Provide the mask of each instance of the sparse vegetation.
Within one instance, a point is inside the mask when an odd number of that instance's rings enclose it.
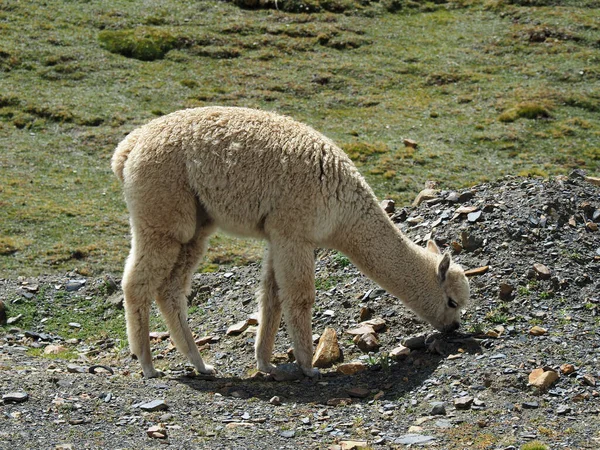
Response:
[[[594,174],[600,166],[599,76],[597,51],[599,10],[589,1],[570,1],[530,0],[461,1],[263,0],[206,1],[193,4],[171,0],[160,2],[42,2],[9,0],[0,6],[0,140],[4,143],[0,158],[0,264],[5,274],[17,275],[76,270],[83,274],[121,273],[128,246],[128,221],[119,186],[109,169],[109,159],[117,143],[134,127],[164,113],[188,107],[222,104],[265,108],[294,116],[330,136],[353,158],[378,195],[394,198],[400,205],[410,202],[428,179],[440,180],[444,188],[456,189],[509,174],[547,177],[581,167]],[[239,264],[260,258],[263,247],[218,235],[201,270],[215,270],[219,264]],[[404,137],[418,142],[417,149],[403,146]]]

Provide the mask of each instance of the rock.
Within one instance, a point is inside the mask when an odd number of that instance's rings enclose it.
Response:
[[[435,437],[431,436],[416,434],[406,434],[393,441],[397,444],[410,445],[421,445],[429,443],[434,441]]]
[[[304,377],[304,373],[298,365],[294,363],[279,364],[275,369],[271,374],[271,375],[275,381],[291,381],[301,379]]]
[[[107,298],[107,303],[120,309],[122,309],[124,305],[124,296],[123,294],[119,292],[115,292]]]
[[[592,221],[588,221],[586,224],[586,227],[589,231],[594,232],[598,231],[598,224]]]
[[[347,390],[347,394],[351,397],[360,398],[365,398],[369,396],[370,394],[370,390],[366,388],[360,387],[355,387]]]
[[[460,194],[458,200],[459,203],[464,203],[474,198],[475,194],[473,191],[467,190],[469,191],[465,191]]]
[[[566,405],[560,405],[556,410],[556,414],[559,415],[564,415],[568,414],[572,411],[571,407],[570,407]]]
[[[468,223],[469,222],[474,223],[478,221],[480,218],[482,214],[482,211],[474,211],[476,212],[469,213],[467,216]]]
[[[597,186],[600,186],[600,179],[599,177],[585,176],[585,181],[586,181]]]
[[[169,339],[170,335],[169,332],[165,332],[150,332],[149,335],[150,339],[159,341],[163,341]]]
[[[523,409],[535,409],[539,408],[539,403],[537,402],[523,402],[522,405]]]
[[[340,441],[338,447],[339,445],[339,450],[365,450],[369,448],[368,443],[367,441],[359,441],[350,440],[346,441]]]
[[[87,280],[70,280],[65,286],[66,291],[69,292],[75,292],[79,290],[85,285],[86,281]]]
[[[139,406],[139,408],[145,411],[150,412],[161,411],[165,411],[169,409],[168,405],[165,401],[161,399],[157,399],[143,404]]]
[[[404,358],[410,354],[411,350],[411,349],[405,346],[401,345],[391,350],[389,354],[389,357],[393,359],[400,359]]]
[[[585,374],[582,378],[582,384],[593,387],[595,387],[597,383],[596,380],[593,376],[589,374]]]
[[[80,323],[75,322],[71,322],[67,324],[69,325],[68,326],[72,328],[76,328],[78,329],[82,327]]]
[[[284,430],[279,433],[279,434],[281,437],[288,438],[294,438],[296,433],[295,434],[295,430]]]
[[[411,350],[416,350],[423,349],[427,347],[426,340],[426,336],[424,335],[419,335],[421,336],[417,336],[405,339],[402,343],[405,347],[407,347]]]
[[[514,286],[510,284],[506,283],[501,283],[499,287],[499,298],[504,301],[509,301],[514,299]]]
[[[195,342],[197,346],[202,346],[208,344],[212,342],[216,342],[216,340],[217,340],[215,336],[209,335],[210,336],[205,336],[198,338]]]
[[[374,333],[366,333],[359,337],[358,338],[356,344],[360,350],[366,353],[373,351],[375,351],[379,348],[380,344],[377,337]]]
[[[147,429],[146,432],[149,437],[157,439],[166,439],[167,437],[167,431],[164,425],[162,424],[157,424],[159,425],[152,426]]]
[[[67,348],[61,345],[48,344],[44,349],[44,354],[48,355],[53,354],[55,355],[63,352],[67,351]]]
[[[270,404],[276,406],[280,406],[281,404],[281,402],[280,397],[276,396],[273,396],[269,401]]]
[[[312,363],[314,367],[323,368],[331,367],[335,363],[341,360],[342,356],[342,353],[340,349],[335,329],[328,327],[324,331],[319,340]]]
[[[67,443],[62,443],[64,444],[59,444],[54,447],[54,450],[74,450],[75,448],[73,444]]]
[[[454,214],[454,218],[455,218],[463,214],[467,215],[472,213],[478,211],[479,208],[476,206],[461,206],[456,209],[456,210]]]
[[[476,276],[484,274],[489,270],[489,266],[484,266],[476,268],[465,270],[465,276],[469,277]]]
[[[386,326],[386,323],[384,319],[380,318],[375,318],[363,322],[358,325],[363,326],[371,326],[374,330],[376,332],[383,330]]]
[[[547,332],[548,331],[544,328],[538,326],[534,326],[529,330],[529,334],[535,336],[541,336],[546,334]]]
[[[85,373],[86,371],[87,370],[83,367],[73,364],[68,364],[67,367],[67,372],[72,373]]]
[[[461,240],[463,249],[469,252],[474,251],[481,247],[483,244],[483,239],[480,238],[463,230],[461,233]]]
[[[567,375],[574,373],[575,371],[576,370],[574,365],[572,364],[564,364],[560,366],[560,370],[562,374]]]
[[[536,263],[533,265],[533,269],[540,279],[545,280],[550,279],[551,277],[551,270],[547,267],[544,265],[540,263]]]
[[[446,196],[445,200],[452,203],[457,203],[459,200],[459,195],[457,192],[453,191]]]
[[[418,147],[418,143],[415,141],[411,139],[406,138],[402,141],[406,148],[407,147],[415,149]]]
[[[359,317],[360,321],[364,321],[369,320],[372,316],[373,311],[368,307],[362,307],[360,310]]]
[[[389,214],[393,214],[395,211],[395,204],[394,200],[388,199],[384,199],[380,204],[380,205],[385,212]]]
[[[442,415],[446,415],[446,411],[445,404],[442,402],[431,402],[432,408],[430,412],[430,415],[435,416]]]
[[[5,404],[6,403],[22,403],[28,400],[30,398],[29,397],[28,393],[24,392],[12,392],[5,394],[1,397]]]
[[[473,404],[474,400],[474,398],[469,396],[463,396],[465,397],[461,397],[454,400],[454,405],[456,409],[461,410],[466,410],[470,409]]]
[[[243,320],[232,325],[227,329],[226,334],[227,335],[236,335],[240,334],[245,331],[248,327],[249,325],[247,320]]]
[[[23,316],[23,314],[18,314],[17,316],[11,317],[7,319],[6,323],[7,325],[11,325],[19,321]]]
[[[348,397],[346,398],[332,398],[327,400],[327,405],[330,406],[334,406],[347,405],[352,403],[352,399]]]
[[[361,362],[349,362],[351,363],[346,363],[338,365],[336,369],[338,373],[346,375],[353,375],[365,371],[368,366]]]
[[[532,371],[529,375],[529,384],[541,390],[545,390],[551,386],[559,377],[558,373],[552,370],[545,370],[542,368],[537,368]]]
[[[375,329],[370,325],[366,325],[360,324],[359,327],[347,330],[346,331],[347,334],[354,335],[354,336],[358,335],[358,336],[369,333],[375,333]]]
[[[428,200],[436,199],[439,192],[439,191],[435,189],[423,189],[417,196],[413,202],[411,206],[415,207],[419,206],[422,203]]]

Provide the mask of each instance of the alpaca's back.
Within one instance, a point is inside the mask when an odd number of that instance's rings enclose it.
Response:
[[[242,108],[209,107],[179,111],[156,120],[135,131],[137,138],[125,164],[124,179],[135,178],[145,185],[141,188],[156,201],[177,201],[178,192],[187,189],[195,195],[219,227],[238,234],[264,237],[266,223],[306,233],[306,238],[316,242],[325,239],[341,221],[348,220],[348,205],[360,209],[362,203],[370,203],[371,191],[348,158],[331,140],[307,126],[286,117],[266,112]]]

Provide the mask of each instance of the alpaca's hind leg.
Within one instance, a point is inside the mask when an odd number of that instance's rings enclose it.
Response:
[[[259,310],[259,323],[255,349],[258,370],[265,372],[272,372],[276,367],[270,362],[274,347],[275,337],[281,321],[282,310],[280,300],[278,296],[278,287],[275,279],[275,275],[271,253],[267,249],[263,262],[263,270],[261,284],[258,294]]]
[[[297,363],[305,374],[312,377],[319,374],[318,369],[313,369],[312,364],[313,351],[311,322],[312,318],[312,308],[315,301],[314,270],[314,246],[303,243],[291,242],[282,239],[277,242],[272,242],[272,248],[275,276],[283,309],[284,317],[290,337],[293,343],[294,353]]]
[[[202,234],[187,244],[181,245],[178,259],[167,280],[159,289],[157,303],[170,331],[170,335],[179,351],[185,355],[199,373],[214,374],[215,370],[213,366],[204,363],[196,345],[187,321],[187,296],[190,292],[192,276],[196,269],[199,261],[205,252],[209,231],[204,229]]]
[[[138,358],[142,367],[144,377],[149,378],[160,376],[160,372],[155,369],[153,365],[149,337],[149,314],[151,301],[155,298],[159,287],[168,276],[178,256],[180,245],[171,239],[165,237],[159,238],[155,235],[144,236],[140,231],[134,230],[133,235],[131,252],[127,260],[122,283],[123,288],[128,340],[131,352]]]

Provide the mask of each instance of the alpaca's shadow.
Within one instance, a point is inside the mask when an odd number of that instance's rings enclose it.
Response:
[[[403,397],[421,387],[425,381],[431,377],[441,363],[451,354],[456,354],[461,350],[468,353],[481,353],[481,348],[475,339],[467,339],[457,342],[444,342],[442,346],[431,350],[436,351],[442,350],[443,354],[431,353],[425,349],[412,352],[407,358],[397,361],[381,359],[366,370],[353,375],[343,375],[335,372],[327,371],[317,379],[304,378],[292,381],[271,381],[267,378],[229,378],[194,376],[190,377],[184,376],[176,378],[176,380],[200,392],[207,393],[218,393],[224,396],[243,398],[256,398],[267,401],[276,396],[282,400],[303,403],[332,404],[347,401],[368,401],[376,397],[384,401],[393,401]]]

